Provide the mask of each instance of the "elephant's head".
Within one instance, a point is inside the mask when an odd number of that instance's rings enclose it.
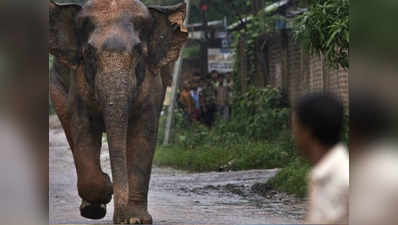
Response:
[[[185,4],[181,4],[170,7],[148,7],[137,0],[89,0],[83,5],[50,2],[49,12],[50,17],[49,51],[59,60],[73,67],[81,70],[89,84],[95,90],[95,94],[101,103],[113,103],[113,99],[125,94],[130,100],[135,97],[137,88],[145,78],[145,76],[158,75],[161,68],[176,60],[180,49],[187,38],[187,33],[183,26],[183,21],[185,17]]]

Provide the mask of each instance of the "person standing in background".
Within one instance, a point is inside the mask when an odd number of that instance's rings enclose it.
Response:
[[[203,101],[201,105],[202,105],[202,122],[208,126],[209,127],[211,127],[214,121],[214,115],[216,111],[215,100],[216,102],[216,93],[213,85],[211,80],[209,80],[203,79],[202,81],[203,85],[202,84],[203,89],[202,92],[202,98],[201,98]]]
[[[193,102],[190,94],[191,86],[189,82],[185,82],[183,86],[183,89],[181,93],[180,94],[179,101],[183,107],[183,114],[184,120],[188,125],[190,124],[192,120],[193,106]]]
[[[201,109],[200,98],[201,93],[200,80],[194,80],[193,83],[192,88],[190,92],[190,95],[193,101],[193,119],[196,121],[200,121],[201,115]]]
[[[233,89],[234,83],[232,79],[231,74],[229,71],[227,74],[226,72],[226,79],[225,77],[227,88],[228,86],[228,97],[227,104],[229,116],[230,117],[232,113],[233,96]]]
[[[226,81],[225,81],[223,76],[220,74],[218,80],[219,85],[218,86],[216,90],[216,100],[217,110],[218,114],[222,119],[227,120],[229,119],[228,97],[228,87]]]
[[[213,70],[210,75],[211,81],[212,81],[212,85],[213,85],[215,89],[219,86],[219,80],[218,82],[219,77],[219,73],[217,71]]]

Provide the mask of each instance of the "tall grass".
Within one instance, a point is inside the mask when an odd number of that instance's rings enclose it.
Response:
[[[168,166],[180,169],[203,172],[206,171],[216,171],[225,168],[232,170],[263,169],[286,167],[292,157],[291,153],[284,150],[279,145],[263,142],[258,142],[256,143],[245,143],[232,145],[228,148],[218,145],[203,145],[192,148],[185,148],[180,145],[172,145],[159,148],[155,154],[154,163],[160,166]]]

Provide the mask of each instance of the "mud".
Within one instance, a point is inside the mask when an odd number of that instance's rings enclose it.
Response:
[[[169,168],[161,168],[154,166],[151,179],[149,198],[149,210],[154,219],[154,224],[170,225],[179,224],[273,224],[286,224],[301,223],[305,212],[305,201],[270,189],[262,184],[277,173],[278,169],[268,170],[257,170],[229,172],[190,173]],[[50,210],[49,215],[51,224],[112,224],[113,202],[107,205],[107,216],[103,219],[98,221],[86,219],[80,216],[79,211],[80,200],[76,188],[76,175],[71,152],[63,132],[55,118],[51,118],[49,134],[49,153],[50,183],[49,202]],[[104,143],[101,156],[103,170],[110,175],[110,164],[107,144]]]

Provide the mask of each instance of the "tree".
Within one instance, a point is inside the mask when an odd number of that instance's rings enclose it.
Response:
[[[349,53],[349,39],[350,41],[349,28],[350,20],[349,18],[350,4],[349,0],[320,0],[318,1],[312,1],[309,5],[308,11],[298,17],[297,17],[294,29],[296,38],[302,42],[306,48],[313,54],[322,54],[325,58],[327,63],[333,67],[340,66],[348,70],[349,65],[349,61],[348,57]]]

